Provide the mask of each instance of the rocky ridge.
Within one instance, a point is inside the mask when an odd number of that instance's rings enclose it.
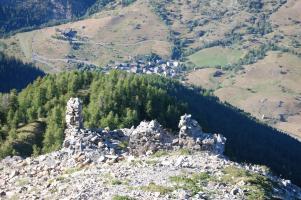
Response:
[[[182,116],[179,123],[179,134],[173,134],[167,131],[155,120],[149,122],[143,121],[136,128],[116,130],[102,129],[92,130],[83,128],[83,119],[81,113],[82,108],[81,101],[77,98],[72,98],[67,103],[65,139],[61,150],[34,158],[8,157],[0,161],[0,198],[31,199],[153,199],[247,199],[254,197],[261,199],[268,197],[283,199],[301,199],[301,189],[294,185],[289,181],[275,176],[265,168],[260,166],[238,164],[227,159],[223,154],[226,138],[218,134],[204,133],[198,123],[189,115]]]

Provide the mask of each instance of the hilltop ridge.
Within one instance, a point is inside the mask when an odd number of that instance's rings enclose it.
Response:
[[[151,121],[153,119],[157,119],[159,123],[170,130],[177,131],[179,118],[186,113],[191,113],[196,120],[201,124],[204,131],[211,133],[220,133],[227,137],[226,154],[230,159],[241,162],[254,163],[265,165],[272,169],[277,174],[291,180],[296,184],[300,184],[301,176],[299,168],[300,164],[300,142],[287,135],[257,121],[240,110],[220,102],[215,98],[207,95],[206,91],[195,88],[188,88],[173,80],[154,75],[138,75],[117,71],[113,71],[108,74],[93,72],[77,72],[48,75],[36,81],[18,94],[13,92],[0,96],[2,103],[0,108],[1,126],[1,133],[0,157],[4,158],[9,155],[18,155],[23,157],[48,153],[61,149],[64,139],[64,131],[66,124],[64,118],[66,103],[71,96],[80,96],[83,100],[83,115],[85,119],[85,126],[90,128],[107,127],[114,129],[136,126],[143,120]]]
[[[301,186],[301,142],[301,78],[301,19],[299,13],[301,1],[295,0],[137,0],[10,0],[4,0],[0,6],[0,65],[4,92],[14,89],[9,93],[0,93],[0,158],[6,158],[0,164],[0,193],[3,197],[30,199],[42,196],[60,199],[64,197],[81,199],[98,198],[119,200],[124,199],[178,199],[300,199],[300,189],[293,184]],[[79,97],[83,100],[71,98],[66,109],[65,103],[73,96]],[[269,170],[255,164],[268,166]]]
[[[8,157],[0,162],[1,173],[0,192],[1,197],[22,199],[35,198],[46,198],[59,199],[63,198],[82,199],[196,199],[264,199],[268,198],[289,199],[301,199],[301,189],[287,181],[274,176],[265,168],[258,166],[238,164],[230,161],[222,154],[226,140],[223,136],[204,133],[198,123],[188,115],[182,116],[179,123],[180,132],[178,136],[166,132],[157,121],[143,122],[136,128],[111,131],[106,129],[90,130],[83,128],[80,99],[72,98],[68,101],[66,116],[67,129],[65,130],[66,136],[62,150],[34,158]]]

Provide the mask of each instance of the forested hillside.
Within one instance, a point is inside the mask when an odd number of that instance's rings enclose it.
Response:
[[[41,25],[47,23],[52,24],[63,21],[74,19],[83,16],[88,13],[93,13],[102,9],[106,5],[111,2],[114,2],[114,0],[84,0],[86,1],[78,0],[40,0],[36,1],[32,0],[2,0],[0,6],[0,35],[20,29],[30,29]]]
[[[108,127],[113,128],[130,127],[137,124],[142,120],[158,119],[160,123],[170,128],[176,129],[177,125],[177,119],[185,112],[186,105],[176,101],[175,97],[169,96],[165,87],[167,83],[158,77],[137,76],[121,73],[113,72],[108,75],[96,73],[83,72],[85,73],[74,72],[72,73],[65,73],[58,75],[49,75],[42,79],[38,79],[36,82],[29,86],[18,95],[14,90],[9,94],[1,95],[1,107],[0,111],[1,115],[2,139],[5,145],[1,145],[0,153],[1,157],[14,153],[14,151],[9,144],[13,144],[15,140],[20,140],[17,133],[19,128],[23,125],[34,122],[38,120],[47,123],[46,130],[41,148],[43,153],[49,152],[60,148],[63,138],[63,131],[65,127],[65,106],[68,99],[73,96],[80,96],[84,101],[85,108],[84,113],[85,123],[87,127],[95,128],[100,127]],[[30,150],[22,150],[16,153],[25,156]],[[32,141],[32,145],[39,141]]]
[[[0,53],[0,92],[8,92],[12,89],[15,89],[20,90],[24,88],[30,83],[34,81],[37,77],[46,75],[45,74],[45,73],[31,64],[25,64],[22,62],[13,58],[10,58]]]
[[[206,88],[222,100],[247,112],[261,121],[286,132],[297,138],[301,138],[300,78],[301,70],[300,66],[301,62],[301,17],[299,13],[301,8],[301,1],[291,0],[276,0],[272,1],[254,0],[239,0],[235,1],[223,0],[152,0],[148,1],[138,0],[131,4],[135,0],[90,0],[86,1],[74,0],[28,0],[24,1],[14,0],[3,0],[0,6],[0,25],[2,32],[12,36],[0,39],[0,50],[7,55],[13,56],[25,62],[33,62],[48,73],[55,73],[84,66],[102,66],[115,67],[113,63],[136,62],[131,59],[155,53],[164,59],[175,59],[180,61],[184,69],[191,70],[183,80],[187,79],[187,83]],[[48,22],[61,24],[56,26],[46,27],[37,30],[22,32],[20,28],[31,29],[46,26]],[[13,34],[14,30],[23,33]],[[64,23],[66,19],[72,22]]]
[[[114,71],[108,75],[100,73],[82,72],[65,73],[56,75],[49,75],[42,79],[39,79],[18,94],[14,91],[1,97],[0,117],[1,125],[1,157],[11,154],[29,155],[49,152],[60,148],[64,137],[63,132],[65,125],[65,106],[68,99],[73,96],[79,96],[84,102],[84,119],[86,127],[108,127],[114,128],[134,126],[142,120],[156,119],[166,127],[176,130],[179,116],[185,113],[192,113],[206,131],[213,133],[217,132],[222,134],[228,139],[226,149],[227,155],[236,160],[267,165],[274,171],[294,181],[300,185],[301,181],[301,173],[299,169],[301,162],[301,147],[298,141],[274,129],[260,123],[249,117],[241,111],[220,103],[214,97],[206,96],[206,92],[195,88],[189,89],[175,81],[157,76],[136,75]],[[30,137],[22,131],[32,125],[39,130],[35,134],[32,130]],[[43,123],[48,127],[43,132]],[[22,152],[18,147],[22,146]]]

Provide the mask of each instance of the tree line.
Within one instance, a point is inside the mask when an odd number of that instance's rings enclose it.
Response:
[[[38,0],[38,2],[33,0],[26,0],[22,1],[14,0],[2,0],[0,7],[0,36],[9,36],[18,32],[28,31],[49,26],[59,25],[60,24],[78,20],[82,19],[106,8],[109,4],[117,2],[116,0],[84,0],[86,1],[76,0],[67,1],[57,0],[53,1],[49,0]],[[123,6],[127,6],[136,1],[134,0],[121,0],[120,3]],[[62,6],[63,10],[58,10],[57,6]]]
[[[200,124],[206,132],[223,134],[227,138],[226,149],[226,154],[231,160],[267,165],[272,171],[301,185],[301,173],[300,169],[301,161],[301,143],[295,139],[275,129],[261,123],[244,112],[229,105],[221,103],[214,97],[206,95],[206,91],[199,88],[191,88],[181,85],[179,82],[154,75],[135,75],[124,72],[112,71],[109,75],[97,72],[75,72],[50,75],[40,78],[19,93],[15,91],[0,96],[0,122],[1,126],[0,137],[2,141],[0,147],[0,156],[15,154],[27,156],[33,153],[37,154],[49,152],[60,148],[64,137],[65,119],[65,107],[68,99],[75,96],[80,97],[83,101],[84,122],[86,127],[109,127],[113,129],[136,125],[143,120],[157,119],[163,126],[176,131],[179,118],[183,113],[191,113]],[[14,148],[16,142],[20,142],[20,127],[31,122],[41,121],[45,123],[46,127],[39,142],[32,140],[31,146],[27,145],[28,151],[18,151],[18,148]],[[21,153],[29,152],[25,155]]]
[[[38,27],[43,24],[48,23],[52,24],[52,23],[63,20],[70,20],[84,15],[89,7],[91,7],[97,0],[90,0],[80,1],[76,0],[68,1],[64,1],[58,0],[54,1],[48,0],[41,0],[37,1],[31,0],[18,1],[16,0],[4,0],[0,5],[0,33],[4,34],[13,31],[24,28],[31,28]],[[58,5],[63,7],[62,11],[56,8]],[[67,10],[71,10],[70,11],[71,16],[69,16]]]
[[[65,108],[67,100],[71,97],[78,96],[83,99],[84,105],[84,111],[83,111],[86,127],[94,128],[101,127],[108,127],[112,129],[132,126],[137,125],[140,121],[145,120],[157,119],[163,125],[171,129],[176,129],[179,117],[184,113],[186,105],[175,100],[175,98],[168,95],[165,87],[166,83],[161,79],[157,77],[137,76],[131,74],[112,71],[108,76],[102,73],[81,72],[63,73],[59,75],[48,75],[43,78],[39,78],[32,84],[18,94],[14,89],[8,94],[0,95],[0,101],[2,104],[0,107],[0,121],[2,136],[2,143],[11,143],[18,138],[17,132],[22,125],[34,122],[38,120],[46,123],[46,129],[43,137],[43,141],[39,147],[42,153],[50,152],[60,148],[64,138],[65,118]],[[1,145],[0,154],[3,157],[13,153],[22,154],[23,151],[20,152],[4,149],[10,145]]]
[[[8,92],[12,89],[14,88],[18,90],[20,90],[26,87],[29,83],[33,82],[36,78],[40,76],[44,76],[45,74],[43,71],[36,67],[31,64],[27,64],[22,62],[22,61],[9,57],[6,56],[0,52],[0,92]]]

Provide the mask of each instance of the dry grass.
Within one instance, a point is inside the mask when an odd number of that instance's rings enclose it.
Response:
[[[261,120],[264,115],[265,117],[264,121],[269,123],[276,127],[281,129],[301,138],[301,101],[300,97],[301,93],[301,59],[296,56],[287,53],[273,52],[269,52],[266,58],[254,64],[245,67],[245,70],[241,71],[236,74],[226,74],[218,78],[212,76],[216,69],[203,69],[192,72],[187,76],[188,82],[197,85],[202,86],[208,89],[215,89],[214,94],[219,97],[222,101],[226,101],[250,113],[254,116]]]
[[[213,47],[211,48],[207,48],[199,51],[195,53],[188,57],[188,59],[198,67],[212,67],[221,66],[221,67],[238,62],[240,58],[242,58],[244,54],[244,51],[240,50],[218,47]]]
[[[41,56],[48,64],[37,62],[41,67],[48,72],[52,73],[65,70],[68,65],[64,59],[68,56],[74,56],[78,60],[88,61],[97,65],[106,65],[110,60],[123,61],[128,59],[137,55],[148,54],[152,52],[156,53],[164,57],[170,56],[171,46],[168,40],[169,30],[152,11],[147,2],[143,1],[139,1],[127,7],[118,7],[110,11],[106,11],[96,14],[88,19],[33,31],[26,33],[21,33],[8,39],[0,40],[9,46],[5,51],[10,55],[13,55],[25,61],[30,61],[35,53]],[[71,28],[77,31],[77,35],[79,36],[82,43],[77,51],[68,43],[70,42],[54,38],[58,33],[57,29],[64,30]]]
[[[301,17],[300,13],[301,7],[301,1],[295,0],[288,0],[286,4],[283,6],[276,12],[271,15],[271,21],[274,27],[274,31],[279,35],[282,35],[283,37],[280,42],[281,45],[291,48],[300,53],[301,53],[301,46],[295,46],[297,40],[299,44],[301,41],[300,34],[301,36]]]
[[[187,82],[194,85],[201,86],[206,89],[211,89],[216,88],[216,81],[212,81],[212,78],[211,78],[213,74],[216,70],[215,68],[202,68],[204,69],[199,69],[190,73],[186,76]]]
[[[263,8],[257,13],[248,11],[247,4],[243,4],[238,1],[226,0],[221,1],[217,0],[206,0],[202,1],[194,0],[189,1],[181,0],[166,1],[160,0],[155,0],[156,3],[165,8],[167,17],[171,23],[170,24],[170,29],[180,34],[179,35],[179,39],[188,39],[189,41],[184,48],[187,54],[191,54],[191,49],[194,50],[216,41],[231,41],[234,43],[229,46],[250,50],[262,43],[266,43],[273,40],[274,35],[280,33],[277,31],[264,35],[256,34],[249,29],[257,28],[252,22],[252,18],[255,17],[259,19],[261,14],[270,15],[270,13],[276,12],[278,8],[281,4],[280,1],[263,1]],[[232,36],[236,35],[234,34],[243,36],[241,38],[237,37],[233,40]],[[269,23],[269,20],[267,20],[266,27]]]

